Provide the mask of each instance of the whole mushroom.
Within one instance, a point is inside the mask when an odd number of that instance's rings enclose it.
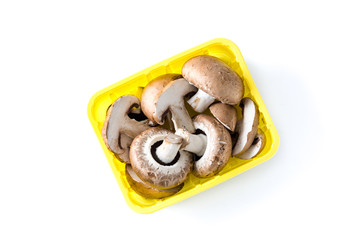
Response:
[[[105,144],[109,150],[113,152],[118,159],[123,162],[129,163],[129,147],[132,141],[132,139],[142,132],[150,127],[148,124],[148,120],[138,121],[135,119],[128,116],[135,113],[131,113],[133,107],[138,107],[140,103],[137,97],[132,95],[124,95],[116,100],[110,107],[107,112],[107,114],[102,130],[102,136]]]
[[[155,188],[164,189],[173,188],[183,183],[186,179],[192,168],[192,154],[188,152],[179,150],[180,148],[168,150],[174,154],[165,154],[165,158],[163,152],[156,149],[165,149],[162,145],[166,145],[168,141],[176,142],[177,143],[182,142],[181,138],[175,135],[169,130],[158,127],[152,127],[139,134],[133,141],[130,148],[130,159],[131,165],[136,174],[141,180]],[[164,151],[167,152],[166,148]]]
[[[253,142],[258,129],[259,119],[259,112],[257,107],[255,103],[249,98],[243,98],[239,106],[242,107],[242,115],[243,115],[242,119],[237,122],[236,129],[235,131],[237,135],[237,139],[235,140],[235,144],[232,151],[232,156],[238,156],[245,152],[249,148]]]
[[[229,66],[219,59],[215,57],[206,55],[200,55],[202,56],[193,57],[184,64],[182,68],[182,74],[185,79],[198,88],[197,93],[188,100],[188,102],[194,110],[201,113],[207,109],[211,103],[213,103],[216,99],[224,103],[231,105],[235,105],[239,103],[243,96],[244,89],[242,81],[235,71],[232,70]]]
[[[182,189],[184,185],[183,183],[178,186],[174,188],[166,189],[159,189],[152,187],[141,180],[136,174],[133,170],[130,164],[127,164],[126,167],[125,173],[127,180],[129,184],[132,189],[133,190],[140,195],[146,198],[151,198],[155,199],[167,197],[172,195],[178,192]]]

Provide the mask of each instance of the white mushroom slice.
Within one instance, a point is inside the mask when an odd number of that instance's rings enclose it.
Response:
[[[243,84],[241,79],[234,70],[232,70],[229,66],[219,59],[212,56],[203,55],[192,58],[185,63],[182,68],[182,74],[184,78],[199,89],[195,95],[187,101],[195,111],[200,112],[204,111],[217,99],[222,102],[231,105],[235,105],[239,103],[243,95]]]
[[[157,147],[159,143],[164,140],[165,137],[172,133],[169,130],[157,127],[153,127],[146,130],[136,137],[131,144],[130,153],[130,159],[133,170],[141,180],[155,188],[166,189],[176,187],[185,181],[192,168],[192,154],[188,152],[179,150],[176,156],[171,162],[167,164],[163,162],[163,159],[159,159],[156,153]]]
[[[116,154],[120,155],[129,150],[126,150],[128,143],[136,136],[143,131],[149,128],[148,119],[140,122],[135,119],[131,119],[128,115],[132,110],[133,106],[139,106],[139,101],[137,97],[132,95],[124,95],[115,101],[110,107],[107,112],[107,114],[102,130],[102,136],[105,144],[109,150]],[[121,136],[126,134],[128,138]],[[125,144],[120,144],[123,140]]]
[[[131,95],[124,95],[115,101],[112,108],[107,129],[107,135],[109,139],[116,139],[119,132],[127,135],[132,138],[134,138],[141,132],[149,128],[147,124],[143,122],[139,122],[135,119],[131,119],[128,115],[132,108],[132,107],[140,105],[139,99],[135,96]]]
[[[231,137],[229,133],[224,126],[220,123],[214,118],[210,116],[203,114],[198,114],[194,119],[194,124],[195,128],[200,130],[205,133],[207,140],[207,145],[204,154],[198,159],[194,163],[193,174],[199,177],[209,177],[213,176],[221,171],[226,165],[231,155]],[[190,141],[190,145],[192,144]]]
[[[198,156],[194,163],[193,174],[199,177],[210,177],[221,171],[225,166],[230,158],[232,146],[231,145],[231,138],[229,133],[222,124],[212,117],[204,114],[200,114],[195,117],[193,122],[196,129],[200,130],[198,134],[192,134],[182,129],[177,130],[176,134],[182,136],[184,140],[181,149],[194,153]]]
[[[121,134],[120,137],[119,145],[122,150],[123,148],[123,152],[121,153],[115,153],[115,157],[121,161],[121,162],[128,163],[129,165],[130,161],[129,156],[130,146],[133,139],[126,135],[125,134]]]
[[[237,113],[236,108],[230,105],[219,102],[218,103],[212,104],[209,109],[213,116],[229,130],[232,132],[235,130],[236,123],[237,117]]]
[[[265,144],[265,139],[263,134],[259,133],[257,133],[251,146],[243,153],[237,156],[238,158],[243,159],[249,159],[253,158],[259,153],[260,153],[263,148]]]
[[[145,87],[142,94],[141,99],[141,108],[144,113],[147,117],[153,124],[152,125],[156,124],[156,121],[154,120],[155,110],[156,105],[154,103],[165,87],[172,81],[183,77],[179,74],[166,74],[158,77],[157,77],[149,82]]]
[[[241,102],[242,109],[243,113],[243,118],[237,122],[236,131],[238,135],[237,139],[232,151],[232,156],[237,156],[245,152],[249,148],[253,141],[257,131],[259,122],[259,113],[256,104],[249,98],[244,98]]]
[[[190,93],[195,92],[196,88],[190,84],[184,79],[177,79],[179,80],[172,81],[166,86],[158,97],[155,101],[156,108],[154,118],[157,123],[162,124],[164,123],[164,117],[166,112],[170,111],[172,116],[172,120],[176,129],[183,128],[187,130],[192,133],[195,131],[191,118],[184,104],[184,97]]]

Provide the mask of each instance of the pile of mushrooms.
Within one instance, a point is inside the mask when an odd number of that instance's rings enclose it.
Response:
[[[190,174],[203,178],[211,177],[219,173],[227,164],[232,155],[240,159],[250,159],[260,153],[265,143],[264,135],[258,131],[259,117],[258,108],[254,101],[249,98],[243,98],[244,88],[241,78],[226,64],[216,57],[201,55],[190,59],[182,66],[182,74],[168,74],[157,77],[151,81],[145,86],[140,100],[134,95],[125,95],[117,99],[108,109],[102,131],[103,140],[106,146],[115,156],[120,161],[126,164],[125,173],[129,186],[137,193],[146,198],[161,198],[170,196],[180,191]],[[235,105],[239,105],[242,110],[242,117],[238,119],[238,114]],[[192,108],[197,114],[192,118],[187,110]]]

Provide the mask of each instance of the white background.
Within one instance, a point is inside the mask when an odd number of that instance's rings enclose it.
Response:
[[[360,213],[359,100],[360,38],[359,33],[360,13],[355,1],[180,1],[171,3],[167,1],[63,1],[1,1],[0,6],[0,192],[0,239],[161,239],[166,237],[172,239],[359,239]],[[143,215],[133,212],[126,204],[87,117],[87,105],[91,96],[99,90],[158,62],[197,45],[217,37],[229,38],[239,46],[255,82],[279,133],[281,144],[276,155],[270,160],[209,190],[153,214]]]

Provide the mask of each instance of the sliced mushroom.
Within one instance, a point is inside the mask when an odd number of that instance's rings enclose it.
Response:
[[[254,158],[257,154],[261,152],[261,151],[265,145],[265,138],[263,134],[261,133],[257,133],[250,147],[243,153],[237,156],[238,158],[243,159],[249,159]]]
[[[201,177],[210,177],[216,174],[224,168],[230,158],[231,152],[231,138],[229,133],[217,120],[210,116],[201,114],[194,117],[194,125],[197,130],[196,134],[192,134],[188,131],[184,129],[179,129],[176,131],[176,135],[181,136],[184,141],[168,141],[165,148],[161,150],[165,156],[165,154],[172,156],[179,148],[189,152],[195,153],[198,157],[194,164],[194,175]],[[173,145],[168,148],[167,145]]]
[[[257,107],[255,103],[249,98],[243,98],[239,106],[242,107],[242,112],[243,118],[237,122],[236,130],[235,131],[238,137],[235,142],[236,142],[233,148],[232,153],[233,156],[237,156],[243,153],[250,147],[254,140],[255,136],[257,132],[259,121],[259,112]]]
[[[157,199],[167,197],[172,195],[178,192],[182,189],[184,185],[183,183],[178,186],[174,188],[166,189],[159,189],[152,187],[141,180],[132,169],[131,165],[127,164],[129,165],[126,165],[126,172],[125,170],[127,180],[131,188],[137,193],[142,196],[146,198],[150,198]]]
[[[154,99],[160,94],[167,84],[168,84],[172,81],[178,79],[182,77],[180,74],[166,74],[158,77],[149,82],[145,87],[142,94],[141,99],[141,108],[144,113],[151,122],[150,125],[154,126],[156,123],[154,119],[155,112],[155,108]]]
[[[184,103],[184,97],[189,94],[196,91],[196,88],[188,83],[185,79],[179,79],[170,82],[162,91],[154,101],[155,105],[156,105],[154,119],[157,123],[162,124],[164,123],[164,117],[168,110],[171,112],[172,120],[176,129],[180,128],[184,128],[192,133],[195,131],[191,118],[188,113]]]
[[[130,146],[132,142],[133,139],[128,136],[124,134],[121,134],[120,136],[119,147],[124,150],[122,151],[124,152],[115,154],[115,157],[120,161],[125,163],[130,164],[130,160],[129,156]]]
[[[136,137],[131,144],[130,153],[130,159],[132,167],[136,174],[141,180],[155,188],[166,189],[173,188],[183,183],[192,169],[192,154],[185,151],[176,151],[176,155],[172,160],[160,158],[157,154],[157,149],[165,139],[165,137],[172,134],[169,130],[158,127],[154,127],[146,130]]]
[[[232,132],[235,130],[236,123],[237,117],[237,113],[236,108],[230,105],[222,103],[218,103],[212,104],[209,109],[213,116],[228,129]]]
[[[108,149],[114,153],[120,159],[124,162],[128,162],[128,148],[131,143],[132,139],[143,131],[149,128],[148,120],[144,120],[140,122],[133,118],[130,118],[128,115],[132,110],[133,107],[139,107],[139,101],[137,97],[132,95],[124,95],[116,100],[110,107],[107,112],[107,114],[102,130],[102,135],[104,142]]]
[[[185,79],[198,88],[198,92],[187,101],[193,108],[196,112],[202,112],[206,110],[210,104],[214,102],[216,99],[224,103],[231,105],[235,105],[239,103],[243,95],[244,90],[242,81],[235,71],[232,70],[229,66],[219,59],[212,56],[202,55],[190,59],[182,66],[182,74]]]
[[[193,123],[196,129],[198,129],[205,133],[207,141],[206,148],[204,153],[196,162],[195,160],[193,174],[199,177],[210,177],[216,174],[222,170],[226,165],[231,155],[231,138],[229,133],[217,120],[210,116],[202,114],[195,116]],[[189,142],[188,147],[190,147],[193,143]]]

